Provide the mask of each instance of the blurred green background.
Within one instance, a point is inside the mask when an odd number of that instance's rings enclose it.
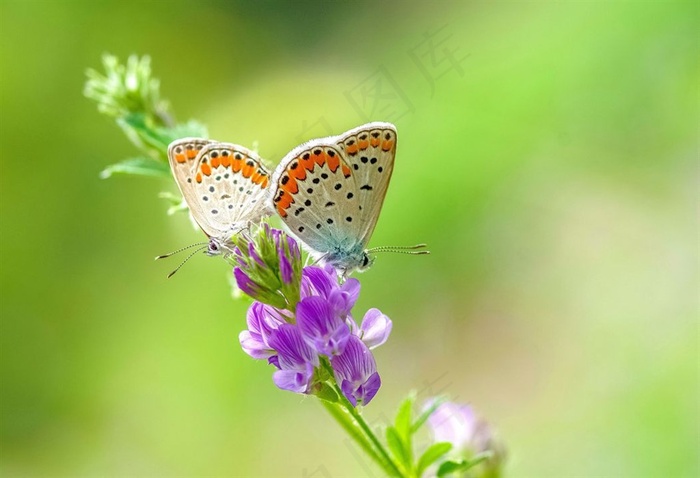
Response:
[[[120,131],[82,95],[85,68],[101,68],[100,54],[148,54],[179,119],[197,118],[209,125],[211,137],[258,148],[273,164],[300,141],[346,130],[369,120],[395,121],[400,135],[396,169],[372,245],[429,244],[432,256],[383,255],[361,279],[363,291],[356,311],[378,306],[394,320],[393,337],[376,353],[384,387],[365,412],[370,421],[383,420],[411,387],[423,397],[444,392],[474,405],[499,431],[509,450],[508,477],[687,477],[699,475],[698,364],[698,102],[700,13],[697,2],[309,2],[1,1],[2,286],[0,472],[3,476],[379,476],[357,460],[345,437],[315,401],[275,389],[270,367],[247,357],[237,345],[247,303],[231,300],[227,266],[219,260],[196,257],[170,281],[164,277],[179,261],[153,263],[153,256],[202,239],[183,215],[168,217],[158,191],[176,191],[172,181],[129,177],[97,178],[104,167],[136,153]]]

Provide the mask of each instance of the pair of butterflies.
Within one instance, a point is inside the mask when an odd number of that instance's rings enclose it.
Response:
[[[395,126],[389,123],[375,122],[357,127],[337,136],[312,140],[299,146],[286,155],[271,175],[257,154],[239,145],[196,138],[186,138],[174,141],[168,148],[168,157],[174,177],[194,219],[209,238],[208,254],[214,255],[231,250],[231,238],[266,216],[276,213],[294,235],[306,245],[319,262],[330,264],[344,274],[369,267],[374,260],[369,253],[402,248],[378,248],[367,251],[366,246],[376,225],[394,166],[397,135]]]

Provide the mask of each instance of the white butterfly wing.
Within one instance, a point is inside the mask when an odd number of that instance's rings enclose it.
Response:
[[[269,186],[269,174],[256,154],[241,146],[228,143],[222,143],[200,140],[187,139],[174,142],[169,148],[169,158],[176,180],[194,219],[208,236],[227,241],[231,235],[246,227],[249,222],[254,222],[269,214],[265,200]],[[200,148],[194,160],[189,159],[187,152],[196,147]],[[183,164],[183,150],[186,160]],[[194,146],[187,150],[189,144]]]
[[[396,131],[393,125],[386,123],[369,123],[338,136],[313,140],[294,149],[281,161],[272,178],[272,206],[294,234],[308,246],[335,265],[347,269],[360,266],[365,248],[375,227],[392,172],[396,145]]]

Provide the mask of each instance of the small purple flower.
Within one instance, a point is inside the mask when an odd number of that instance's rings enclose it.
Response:
[[[302,275],[302,288],[301,297],[318,296],[322,297],[330,303],[340,316],[344,318],[349,314],[359,295],[360,291],[360,284],[358,280],[353,278],[347,279],[343,284],[339,285],[337,273],[332,266],[326,265],[325,267],[309,266],[304,268]]]
[[[271,347],[277,351],[277,359],[274,364],[280,368],[273,374],[273,381],[280,389],[292,391],[298,393],[309,393],[313,380],[315,367],[319,365],[318,356],[305,342],[298,327],[290,324],[282,324],[272,332],[269,341]]]
[[[300,301],[297,307],[297,323],[304,338],[318,353],[329,356],[339,355],[343,352],[350,336],[350,329],[346,323],[337,313],[330,303],[322,297],[306,297]]]
[[[363,319],[360,328],[355,335],[359,336],[363,342],[369,349],[373,349],[383,344],[387,341],[392,329],[392,322],[389,318],[376,308],[368,310]]]
[[[494,469],[501,465],[505,457],[505,452],[501,444],[496,440],[489,424],[477,415],[471,406],[459,404],[452,402],[445,402],[438,406],[428,419],[428,424],[432,431],[434,442],[448,442],[453,444],[452,454],[471,456],[478,453],[491,452],[493,456],[485,463],[486,467]],[[429,400],[424,407],[430,407],[434,400]]]
[[[376,369],[376,363],[371,352],[367,347],[358,337],[353,335],[349,339],[343,353],[331,358],[331,364],[334,371],[336,380],[340,386],[343,393],[353,406],[368,404],[376,394],[380,387],[381,381]]]
[[[269,339],[273,331],[286,322],[286,317],[281,312],[274,308],[263,304],[259,302],[254,302],[249,308],[247,314],[247,320],[248,330],[242,331],[239,335],[239,340],[243,349],[247,354],[256,359],[268,359],[276,354],[275,350],[269,345]]]

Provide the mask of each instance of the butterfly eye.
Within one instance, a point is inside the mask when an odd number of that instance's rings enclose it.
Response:
[[[209,242],[207,254],[211,256],[212,255],[218,255],[220,252],[220,248],[218,244],[213,240]]]

